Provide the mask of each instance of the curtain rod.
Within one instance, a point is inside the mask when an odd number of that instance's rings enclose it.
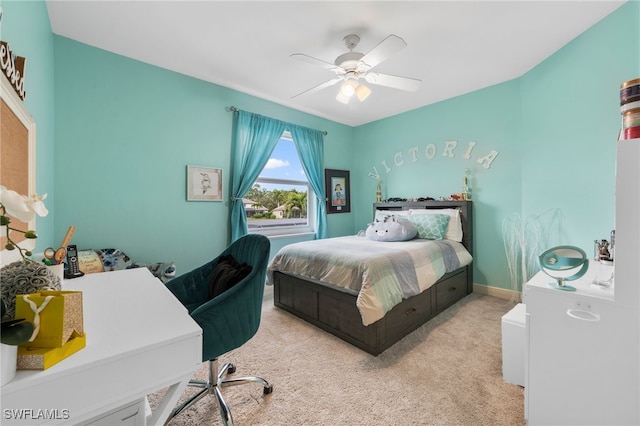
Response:
[[[232,112],[235,113],[240,111],[239,109],[234,106],[230,106],[226,108],[225,108],[228,112]],[[321,131],[323,135],[327,136],[326,135],[329,133],[326,131]]]

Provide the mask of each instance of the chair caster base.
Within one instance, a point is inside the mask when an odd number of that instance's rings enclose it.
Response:
[[[165,424],[166,425],[176,416],[191,406],[206,395],[210,394],[214,394],[219,410],[223,425],[228,426],[233,426],[233,418],[221,392],[222,388],[226,387],[239,385],[247,383],[257,383],[263,385],[263,395],[270,395],[273,391],[273,385],[262,378],[258,377],[224,378],[227,376],[236,372],[236,368],[234,364],[226,362],[216,375],[218,364],[218,358],[209,361],[209,381],[203,381],[191,380],[189,385],[201,388],[199,392],[174,410]]]

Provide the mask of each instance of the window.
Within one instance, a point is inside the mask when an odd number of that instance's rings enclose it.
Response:
[[[248,231],[272,236],[297,234],[314,232],[313,225],[313,216],[315,212],[315,198],[308,184],[308,180],[300,162],[295,145],[289,133],[285,132],[274,149],[268,162],[243,200],[247,219]]]

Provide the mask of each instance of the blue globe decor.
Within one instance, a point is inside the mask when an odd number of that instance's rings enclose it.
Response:
[[[585,252],[578,247],[566,245],[564,246],[557,246],[544,251],[539,257],[539,263],[542,270],[548,275],[557,281],[549,284],[550,287],[565,291],[576,291],[575,287],[566,284],[566,281],[576,280],[582,277],[587,271],[589,267],[589,260]]]

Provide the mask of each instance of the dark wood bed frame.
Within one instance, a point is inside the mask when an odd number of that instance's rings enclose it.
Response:
[[[274,305],[299,317],[359,348],[373,355],[379,354],[459,300],[472,292],[473,284],[473,265],[471,264],[444,276],[433,286],[419,294],[404,300],[390,311],[383,318],[368,326],[364,326],[356,304],[357,296],[331,285],[317,281],[303,279],[280,272],[274,271]],[[462,243],[472,255],[473,235],[472,206],[471,201],[426,201],[422,202],[400,202],[378,203],[373,205],[374,210],[393,210],[460,208],[464,238]]]

